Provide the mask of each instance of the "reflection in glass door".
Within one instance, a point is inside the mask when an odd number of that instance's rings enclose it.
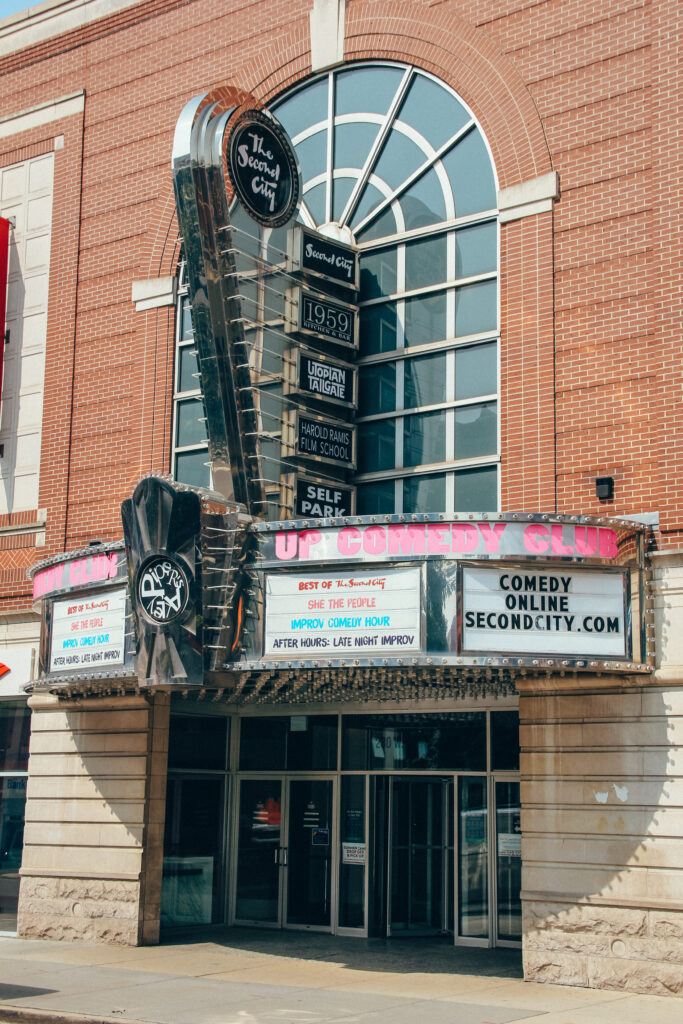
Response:
[[[327,929],[332,927],[331,895],[332,891],[333,808],[334,784],[333,779],[240,779],[235,908],[234,920],[278,927],[286,926]]]
[[[245,922],[280,924],[280,903],[282,786],[282,780],[260,779],[256,780],[242,779],[240,783],[235,918]]]
[[[332,809],[333,780],[316,780],[294,779],[289,782],[287,842],[287,894],[286,923],[290,925],[326,928],[331,927]]]
[[[459,810],[458,837],[459,861],[458,873],[459,885],[459,937],[487,938],[489,934],[488,917],[488,833],[487,810],[487,781],[485,777],[473,777],[461,776],[458,781],[459,798],[458,803]]]
[[[453,819],[453,780],[432,777],[414,778],[393,777],[391,784],[390,827],[390,888],[388,934],[440,934],[448,931],[453,922],[447,908],[453,903],[452,883]]]
[[[518,781],[495,781],[495,810],[497,859],[496,866],[497,898],[497,938],[501,940],[521,941],[521,862],[520,786]]]

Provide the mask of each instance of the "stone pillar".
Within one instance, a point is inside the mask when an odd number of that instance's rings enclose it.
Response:
[[[683,552],[663,552],[653,557],[654,615],[657,667],[651,677],[566,677],[526,678],[519,680],[523,851],[523,944],[525,977],[530,980],[666,994],[683,994]]]
[[[103,941],[133,945],[158,942],[169,714],[169,698],[166,694],[59,699],[51,694],[36,694],[28,700],[33,712],[18,923],[20,937]]]

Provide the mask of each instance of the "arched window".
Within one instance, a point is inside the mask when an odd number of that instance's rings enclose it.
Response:
[[[349,65],[306,81],[269,105],[291,137],[301,166],[303,197],[299,218],[306,225],[360,246],[361,262],[358,446],[358,514],[497,511],[499,450],[498,403],[498,232],[495,177],[488,147],[471,113],[449,88],[427,73],[399,63]],[[180,287],[174,440],[174,473],[187,483],[208,483],[206,441],[186,299]],[[268,354],[277,355],[284,342],[281,329],[260,340],[258,364],[264,476],[278,488],[282,386],[276,374],[268,384]],[[246,270],[256,257],[277,262],[286,248],[285,229],[261,232],[236,204],[231,216]],[[241,288],[247,302],[256,300],[243,280]]]
[[[488,148],[472,114],[447,86],[420,70],[399,64],[360,64],[325,73],[276,100],[270,107],[291,136],[302,170],[303,197],[300,218],[307,225],[357,243],[361,250],[361,317],[358,500],[358,513],[433,511],[492,511],[498,509],[498,237],[495,178]]]

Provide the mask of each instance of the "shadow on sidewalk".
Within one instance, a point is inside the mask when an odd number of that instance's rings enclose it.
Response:
[[[221,927],[201,930],[173,929],[162,933],[161,944],[168,948],[183,946],[190,948],[205,945],[268,956],[342,964],[351,969],[362,971],[396,973],[477,975],[484,977],[523,978],[521,949],[456,946],[449,936],[363,939],[335,936],[322,933],[273,930],[239,927],[233,928]]]

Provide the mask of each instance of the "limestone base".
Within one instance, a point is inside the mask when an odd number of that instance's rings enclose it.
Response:
[[[683,995],[683,911],[639,909],[588,904],[572,905],[526,900],[523,911],[524,929],[523,959],[525,979],[536,982],[618,990],[661,995]]]
[[[36,877],[22,877],[18,921],[18,937],[36,939],[96,941],[116,944],[135,945],[138,941],[138,917],[139,883],[130,881]]]

